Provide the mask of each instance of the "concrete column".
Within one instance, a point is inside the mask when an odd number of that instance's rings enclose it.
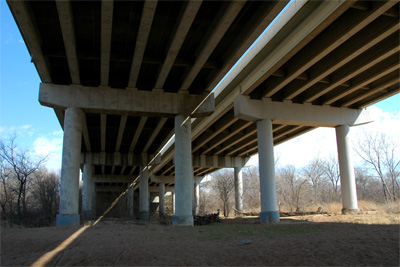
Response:
[[[351,148],[349,134],[350,127],[347,125],[343,125],[336,127],[336,133],[338,154],[340,173],[341,185],[342,201],[343,207],[342,211],[344,214],[351,213],[358,213],[359,211],[357,201],[356,184],[355,180],[354,167],[351,154]]]
[[[273,139],[272,124],[271,120],[262,120],[257,122],[257,134],[258,142],[259,162],[260,184],[261,205],[261,209],[260,218],[261,223],[271,223],[279,221],[279,213],[277,209],[276,194],[275,174],[274,165],[274,154]]]
[[[175,193],[176,197],[175,208],[175,214],[173,218],[173,225],[180,225],[184,226],[193,225],[192,202],[194,191],[194,180],[192,164],[191,141],[191,122],[189,118],[184,124],[185,116],[181,115],[177,115],[175,118],[175,153],[174,157],[175,161]]]
[[[200,207],[200,183],[196,183],[195,186],[195,215],[199,215]]]
[[[149,198],[148,177],[148,171],[147,167],[142,167],[141,165],[140,170],[140,179],[139,190],[140,196],[139,207],[139,215],[140,219],[148,219],[149,217]]]
[[[67,108],[65,112],[64,127],[63,149],[62,154],[62,163],[60,183],[60,193],[59,214],[57,214],[56,223],[57,226],[80,225],[79,206],[79,179],[80,165],[81,149],[82,133],[83,111],[77,108]]]
[[[130,186],[128,187],[127,196],[127,202],[128,216],[132,218],[134,217],[134,186]]]
[[[240,216],[240,215],[243,210],[243,189],[242,168],[240,167],[235,167],[234,169],[235,189],[235,200],[236,216]]]
[[[159,213],[161,214],[165,214],[165,183],[160,183],[159,186]]]
[[[171,192],[172,202],[172,210],[174,216],[175,214],[175,193],[173,192]]]
[[[93,206],[92,202],[93,198],[93,192],[92,185],[93,187],[92,174],[92,165],[90,164],[85,164],[84,167],[83,172],[83,176],[82,201],[82,212],[85,217],[89,218],[93,217],[93,209],[92,211]]]
[[[92,212],[92,216],[95,217],[96,215],[96,194],[97,196],[96,187],[96,183],[92,181],[92,200],[91,202],[92,206],[91,208]]]

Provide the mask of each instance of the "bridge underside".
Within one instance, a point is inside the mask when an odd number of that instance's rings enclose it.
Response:
[[[94,192],[122,191],[134,182],[133,188],[128,190],[128,200],[133,203],[133,192],[140,187],[140,211],[145,218],[148,210],[149,187],[157,186],[161,193],[173,189],[177,197],[177,224],[188,224],[187,217],[192,207],[194,177],[201,177],[222,168],[236,168],[236,178],[240,184],[240,171],[249,156],[259,153],[261,158],[266,156],[265,165],[273,169],[269,158],[274,146],[319,127],[336,127],[338,134],[339,157],[342,152],[341,165],[349,167],[346,150],[346,126],[357,124],[356,120],[333,120],[327,115],[317,119],[305,110],[310,109],[352,118],[350,114],[361,114],[361,109],[399,92],[399,1],[303,1],[292,4],[221,83],[223,78],[245,52],[285,7],[287,1],[88,1],[7,1],[41,78],[39,100],[41,104],[53,108],[64,132],[63,175],[66,186],[77,188],[76,178],[81,167],[84,171],[84,191],[89,193],[84,198],[84,210],[91,216],[94,209]],[[69,220],[68,214],[77,214],[76,193],[65,192],[65,210],[59,220]],[[273,200],[266,199],[262,215],[266,221],[275,219]],[[267,182],[263,194],[274,192],[273,173],[260,169]],[[344,209],[357,209],[352,195],[344,203]],[[279,112],[271,116],[272,111],[297,109],[296,116]],[[260,132],[270,136],[270,140],[260,141]],[[268,150],[268,155],[262,155],[261,146]],[[74,160],[67,159],[67,152],[73,155]],[[175,135],[175,142],[167,143]]]

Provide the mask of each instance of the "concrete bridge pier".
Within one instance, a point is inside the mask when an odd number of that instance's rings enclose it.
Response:
[[[243,210],[243,179],[242,174],[243,176],[242,167],[235,167],[234,170],[235,191],[235,207],[236,211],[235,212],[236,216],[240,216],[240,215]]]
[[[93,191],[95,191],[91,188],[95,185],[93,185],[92,176],[92,165],[90,164],[85,164],[84,166],[82,180],[83,178],[82,199],[82,212],[85,217],[89,218],[93,217],[93,206],[92,202],[94,197],[93,196]]]
[[[62,165],[60,183],[60,196],[59,213],[56,218],[56,225],[61,226],[80,225],[79,206],[79,177],[81,152],[82,132],[82,128],[84,112],[78,108],[71,107],[66,109],[65,113],[64,126],[63,148],[62,157]]]
[[[159,186],[159,214],[165,214],[165,183],[160,183]]]
[[[357,200],[356,186],[353,161],[351,154],[351,147],[349,133],[350,129],[349,125],[342,125],[337,127],[336,128],[336,134],[340,175],[341,184],[342,200],[343,207],[342,212],[344,214],[350,214],[359,212]]]
[[[127,202],[128,216],[132,218],[134,217],[134,186],[130,186],[128,187],[127,196]]]
[[[261,204],[261,208],[260,219],[261,223],[271,223],[279,221],[279,213],[277,209],[275,176],[273,136],[272,126],[272,122],[268,118],[263,120],[257,121],[257,135],[258,141],[259,163],[260,185]]]
[[[140,195],[139,208],[139,215],[140,219],[148,219],[149,217],[149,198],[148,177],[148,168],[146,167],[141,166],[140,169],[140,178],[139,191]]]
[[[192,163],[191,142],[191,122],[189,118],[185,123],[186,116],[182,115],[177,115],[175,118],[175,156],[174,154],[175,166],[175,213],[172,221],[173,225],[182,226],[193,226],[193,203],[192,205],[194,190],[194,179]]]

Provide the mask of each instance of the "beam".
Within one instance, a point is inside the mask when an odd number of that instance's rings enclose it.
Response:
[[[226,9],[225,14],[217,15],[218,23],[211,25],[211,32],[208,36],[208,38],[202,49],[199,53],[194,64],[185,78],[181,86],[180,91],[188,91],[190,86],[204,65],[207,60],[226,32],[244,5],[246,1],[234,1],[229,3],[229,7]]]
[[[86,151],[89,152],[91,151],[91,146],[90,142],[89,133],[87,125],[86,117],[86,113],[85,113],[82,119],[83,121],[83,129],[82,127],[83,138],[84,144],[85,142]]]
[[[323,104],[331,105],[332,104],[338,100],[349,95],[354,92],[371,83],[399,69],[400,67],[399,63],[397,58],[397,62],[396,62],[392,64],[380,64],[383,68],[373,72],[373,75],[367,75],[361,79],[358,79],[358,81],[353,81],[353,86],[352,86],[344,91],[337,94],[323,101]]]
[[[363,99],[387,88],[394,85],[399,84],[400,80],[399,77],[396,77],[375,87],[374,88],[369,90],[362,94],[361,94],[357,97],[353,98],[350,100],[346,101],[341,104],[344,107],[348,107],[359,101],[360,101]]]
[[[150,180],[152,182],[158,183],[173,184],[175,183],[175,178],[174,176],[170,176],[160,175],[162,176],[151,175]]]
[[[310,79],[303,85],[297,88],[294,91],[286,92],[284,98],[290,100],[292,99],[332,73],[360,55],[399,29],[399,25],[398,20],[394,20],[394,22],[389,24],[389,26],[382,27],[381,23],[372,23],[372,29],[364,29],[357,37],[359,38],[353,38],[348,41],[348,45],[339,47],[335,52],[328,55],[323,59],[323,61],[313,66],[310,70],[309,75]]]
[[[205,133],[205,134],[194,141],[194,146],[192,150],[192,152],[194,152],[201,148],[204,145],[209,141],[215,137],[238,120],[237,118],[233,118],[229,116],[227,116],[221,120],[221,122],[216,123],[215,127],[212,127],[216,130],[212,133]]]
[[[25,43],[32,58],[31,61],[34,63],[42,82],[48,83],[52,82],[50,72],[46,63],[46,60],[43,54],[40,43],[38,39],[36,31],[31,19],[27,6],[28,2],[22,1],[7,1],[8,6],[9,6],[16,21],[18,21],[18,25]]]
[[[250,121],[257,121],[267,119],[271,120],[276,124],[283,124],[309,126],[335,127],[339,125],[357,125],[372,122],[371,115],[369,110],[362,110],[324,106],[320,106],[308,104],[297,104],[290,102],[275,102],[265,98],[262,100],[253,100],[248,96],[238,96],[235,101],[235,117]]]
[[[100,185],[96,185],[96,192],[122,192],[128,189],[128,187],[126,186],[114,186]]]
[[[217,151],[215,151],[214,155],[218,155],[237,144],[253,135],[256,135],[257,131],[255,125],[250,127],[248,128],[250,129],[246,129],[246,133],[243,136],[236,139],[232,141],[229,141],[229,140],[221,146],[221,148]]]
[[[356,59],[358,60],[352,64],[351,64],[349,68],[338,70],[331,78],[332,80],[330,84],[323,88],[315,92],[305,92],[303,99],[303,101],[308,102],[312,102],[324,94],[334,89],[344,82],[349,80],[353,78],[389,57],[399,52],[400,48],[398,42],[399,35],[395,34],[381,42],[379,46],[368,53]]]
[[[151,27],[155,13],[157,5],[157,0],[147,0],[144,4],[139,30],[136,41],[135,50],[132,62],[131,68],[128,85],[129,88],[136,88],[136,85],[146,46]]]
[[[59,85],[47,83],[40,83],[39,102],[45,106],[60,108],[75,107],[81,108],[87,111],[104,113],[111,112],[122,112],[138,114],[155,114],[169,116],[180,114],[191,114],[194,109],[202,103],[201,107],[205,107],[202,114],[196,114],[196,116],[207,115],[214,111],[214,97],[210,95],[204,103],[204,95],[195,95],[171,93],[167,93],[156,91],[124,90],[99,87],[92,87],[72,85]]]
[[[148,139],[146,144],[142,152],[146,153],[150,146],[153,142],[154,140],[157,136],[166,122],[167,120],[167,118],[160,118],[160,120],[151,135]]]
[[[76,51],[76,47],[75,32],[74,27],[72,10],[70,1],[64,0],[66,1],[56,1],[57,10],[61,28],[67,58],[72,84],[80,84],[80,74],[77,54]]]
[[[193,155],[193,167],[199,167],[220,168],[229,168],[240,167],[244,166],[249,159],[250,158],[244,157],[237,157],[223,156],[225,157],[217,156],[211,156],[201,155],[199,156]]]
[[[188,1],[186,5],[185,10],[180,20],[173,38],[168,50],[167,55],[161,68],[161,70],[157,78],[155,85],[155,89],[162,89],[170,71],[174,63],[182,45],[190,28],[195,17],[203,1]]]
[[[135,177],[134,176],[120,175],[92,175],[93,182],[98,183],[132,183]]]
[[[222,79],[247,50],[263,32],[282,10],[286,6],[289,1],[287,0],[283,0],[281,1],[264,1],[264,3],[268,3],[269,7],[267,8],[262,8],[258,12],[262,13],[262,19],[258,22],[254,28],[250,28],[240,34],[236,39],[241,41],[239,46],[232,54],[215,77],[212,82],[208,85],[206,91],[211,92],[215,87]]]
[[[248,75],[241,84],[243,94],[249,94],[281,67],[291,58],[297,53],[307,46],[310,42],[346,11],[355,2],[351,1],[339,2],[330,1],[312,2],[314,1],[302,2],[299,1],[298,5],[290,5],[286,12],[291,15],[279,17],[274,26],[279,27],[285,26],[291,33],[281,36],[277,28],[275,31],[268,31],[260,40],[260,48],[254,48],[255,51],[251,53],[252,57],[244,61],[244,64],[248,63],[254,64],[258,67],[251,71],[250,75]],[[281,29],[282,34],[287,32],[285,28]],[[277,38],[280,41],[272,41]]]
[[[152,193],[159,193],[159,186],[149,186],[149,192]],[[175,186],[165,186],[165,192],[175,192]]]
[[[101,153],[95,152],[85,152],[87,153],[82,153],[81,158],[81,164],[89,163],[94,165],[121,166],[146,166],[155,156],[147,153],[143,158],[143,154],[134,154],[133,152],[123,153],[116,152],[112,153],[100,152]],[[162,160],[155,158],[157,159],[150,164],[155,165],[157,164]]]
[[[341,17],[331,26],[329,31],[324,32],[314,39],[314,41],[304,48],[302,52],[298,54],[292,59],[288,63],[289,68],[285,79],[283,82],[277,85],[271,90],[268,87],[268,91],[261,96],[269,98],[292,81],[298,76],[342,44],[378,17],[385,11],[397,2],[388,2],[381,2],[371,11],[367,13],[367,15],[355,13],[355,14],[350,13]]]
[[[112,32],[113,14],[114,0],[101,0],[101,39],[100,70],[101,76],[100,74],[101,79],[100,84],[103,86],[108,86],[109,82],[109,74],[110,60],[111,42]]]
[[[127,114],[123,114],[121,117],[120,122],[118,133],[116,144],[115,151],[118,152],[119,152],[122,140],[123,134],[124,132],[127,119]]]
[[[135,132],[135,134],[132,140],[132,142],[129,149],[129,152],[133,152],[134,149],[136,145],[142,131],[146,122],[148,117],[142,116],[140,120],[139,124]]]
[[[106,114],[101,114],[100,117],[100,131],[101,143],[100,141],[101,147],[101,152],[105,152],[106,142],[106,118],[107,118]]]
[[[249,127],[253,123],[251,122],[240,122],[240,125],[233,128],[235,129],[229,132],[231,133],[224,135],[220,135],[212,140],[210,142],[207,149],[201,152],[202,154],[206,154],[219,145],[235,135],[236,134]]]

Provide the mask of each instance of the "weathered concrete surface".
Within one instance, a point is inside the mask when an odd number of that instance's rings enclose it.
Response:
[[[272,120],[276,124],[302,125],[324,127],[335,127],[339,125],[358,125],[368,123],[374,121],[373,114],[367,109],[356,109],[332,107],[327,105],[325,106],[320,106],[309,104],[297,104],[290,101],[286,102],[271,101],[268,97],[261,100],[254,100],[247,96],[240,95],[235,99],[234,106],[235,117],[250,121],[255,121],[267,119]]]
[[[191,124],[190,120],[184,121],[186,118],[182,115],[177,115],[175,118],[175,214],[173,218],[173,225],[177,225],[188,226],[193,225],[192,202],[194,191],[194,183],[192,162],[191,143]]]
[[[168,93],[156,90],[150,91],[142,91],[134,89],[123,90],[106,87],[92,87],[77,85],[58,85],[50,83],[40,83],[39,102],[45,106],[61,108],[76,107],[94,112],[98,111],[105,112],[109,111],[116,112],[126,112],[142,114],[163,114],[170,115],[183,114],[190,115],[194,109],[201,104],[201,108],[195,114],[196,117],[208,115],[213,112],[215,108],[214,98],[211,94],[203,103],[204,97],[203,95],[184,94]]]
[[[276,189],[275,176],[273,136],[272,127],[272,122],[268,120],[257,121],[257,134],[259,151],[259,162],[260,184],[261,205],[261,209],[260,218],[261,223],[268,223],[275,222],[279,221],[279,213],[277,209],[276,194]]]
[[[57,216],[57,226],[66,226],[79,224],[79,189],[80,155],[82,136],[82,120],[84,115],[83,111],[77,108],[68,108],[65,113],[64,132],[61,173],[60,184],[60,196],[59,213]]]
[[[343,209],[343,213],[358,213],[358,208],[356,188],[354,168],[353,162],[351,154],[351,143],[349,135],[350,127],[347,125],[343,125],[336,128],[336,132],[338,155],[340,174],[341,186]]]

